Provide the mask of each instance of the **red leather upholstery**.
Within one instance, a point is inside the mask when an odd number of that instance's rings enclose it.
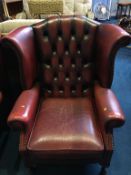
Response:
[[[121,126],[124,122],[124,115],[113,92],[110,89],[113,77],[113,69],[115,54],[119,47],[126,45],[130,42],[130,36],[120,28],[113,25],[105,24],[103,25],[90,20],[84,17],[67,17],[52,17],[47,19],[42,22],[31,27],[26,27],[18,29],[4,38],[3,41],[4,48],[9,49],[10,47],[19,62],[19,69],[23,78],[23,84],[26,90],[21,94],[8,118],[8,124],[12,127],[16,127],[21,130],[20,143],[20,150],[23,154],[27,163],[31,166],[47,162],[49,160],[76,160],[81,162],[83,159],[90,163],[96,162],[108,167],[109,165],[113,149],[112,142],[113,131],[114,127]],[[40,86],[40,90],[38,86],[33,86],[37,82]],[[26,42],[29,44],[25,47]]]
[[[11,56],[16,58],[17,59],[15,61],[14,62],[12,57],[13,64],[16,64],[17,61],[18,63],[16,66],[19,68],[15,74],[18,74],[17,81],[20,81],[20,83],[23,89],[27,89],[31,88],[35,78],[36,78],[37,72],[37,63],[36,59],[35,46],[33,40],[33,32],[31,27],[21,27],[22,31],[19,29],[15,29],[17,30],[11,33],[7,36],[7,40],[5,36],[3,39],[3,49],[5,49],[5,53],[7,50],[9,52],[6,53],[5,54],[7,58]],[[9,64],[11,64],[10,60],[8,60]],[[16,32],[17,31],[17,36],[16,37]],[[16,67],[13,68],[16,69]],[[13,76],[16,77],[16,75]],[[9,72],[11,71],[10,69]],[[31,65],[33,66],[30,66]]]
[[[37,85],[32,88],[33,89],[28,90],[24,90],[19,97],[16,102],[12,110],[12,112],[10,116],[8,118],[8,123],[12,128],[12,125],[14,129],[16,127],[20,124],[18,123],[21,123],[21,127],[20,125],[19,127],[26,129],[26,130],[31,128],[32,127],[32,123],[35,116],[36,112],[37,105],[39,101],[39,96],[40,90],[38,85]]]
[[[111,130],[115,127],[118,127],[124,124],[124,115],[122,110],[116,97],[113,92],[109,89],[104,88],[102,87],[98,84],[96,84],[95,87],[94,91],[95,95],[95,100],[99,116],[102,123],[106,130]]]
[[[65,99],[61,98],[56,98],[55,100],[52,98],[48,98],[47,100],[43,101],[39,110],[39,114],[38,114],[32,134],[27,146],[29,150],[37,151],[37,152],[46,156],[47,159],[48,155],[54,157],[54,154],[60,154],[66,151],[69,156],[73,153],[80,154],[90,154],[90,151],[98,153],[98,151],[103,152],[104,148],[104,145],[100,131],[97,125],[96,118],[91,101],[92,101],[90,95],[86,98],[69,98]],[[53,122],[53,128],[51,126]]]
[[[50,25],[45,21],[42,25],[34,26],[34,30],[37,42],[39,46],[38,50],[40,54],[40,63],[42,67],[43,71],[43,79],[45,86],[44,92],[46,97],[71,97],[69,96],[77,97],[86,96],[88,88],[90,87],[94,78],[94,70],[93,53],[95,34],[97,26],[90,25],[84,20],[79,20],[76,18],[72,18],[72,20],[68,19],[64,19],[60,20],[58,19],[50,20]]]

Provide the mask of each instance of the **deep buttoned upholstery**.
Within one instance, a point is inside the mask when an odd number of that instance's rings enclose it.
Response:
[[[86,96],[88,89],[91,85],[94,79],[94,66],[93,54],[94,42],[95,38],[96,26],[91,25],[85,20],[80,20],[76,18],[72,18],[72,20],[66,18],[61,20],[59,19],[50,20],[49,24],[47,20],[43,25],[34,26],[34,31],[39,48],[41,66],[43,71],[43,75],[44,89],[45,96],[56,97],[77,97]]]

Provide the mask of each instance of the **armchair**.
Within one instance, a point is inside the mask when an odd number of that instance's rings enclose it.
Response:
[[[67,162],[99,163],[103,166],[101,173],[104,173],[105,168],[109,166],[113,150],[113,145],[112,141],[113,135],[113,129],[123,125],[125,121],[124,115],[115,95],[111,90],[111,86],[113,78],[114,62],[115,55],[118,49],[130,43],[130,36],[124,30],[117,26],[109,24],[101,24],[80,16],[52,17],[30,27],[22,27],[12,32],[3,38],[2,42],[5,49],[10,48],[14,53],[18,61],[19,72],[23,89],[14,106],[8,118],[8,125],[12,128],[16,128],[21,130],[20,139],[20,145],[19,150],[23,155],[26,163],[29,167],[39,165],[45,163],[62,162],[69,161]]]

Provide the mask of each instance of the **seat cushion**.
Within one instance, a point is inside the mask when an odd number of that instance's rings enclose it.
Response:
[[[91,97],[86,98],[71,98],[67,99],[61,98],[48,98],[43,101],[40,107],[34,127],[32,131],[30,139],[28,143],[28,149],[32,152],[34,151],[36,155],[40,154],[40,156],[43,154],[50,156],[55,154],[63,154],[66,156],[67,153],[68,155],[75,154],[83,154],[87,155],[89,153],[100,153],[104,151],[104,146],[101,134],[96,122],[96,118],[91,101]]]

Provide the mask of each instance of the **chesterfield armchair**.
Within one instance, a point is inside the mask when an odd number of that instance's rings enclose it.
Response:
[[[30,167],[50,163],[68,162],[72,163],[98,163],[102,165],[101,175],[105,173],[105,168],[109,166],[113,150],[113,129],[124,124],[125,118],[122,110],[115,95],[111,89],[111,86],[113,78],[114,62],[115,55],[118,49],[130,43],[130,38],[129,34],[119,27],[111,24],[101,24],[80,16],[64,16],[62,17],[51,17],[39,23],[29,27],[22,27],[12,32],[3,38],[3,46],[8,56],[7,49],[12,50],[18,64],[19,71],[16,73],[19,75],[22,90],[8,118],[8,125],[12,128],[16,128],[21,130],[20,139],[20,144],[19,149],[24,158],[26,164]]]

